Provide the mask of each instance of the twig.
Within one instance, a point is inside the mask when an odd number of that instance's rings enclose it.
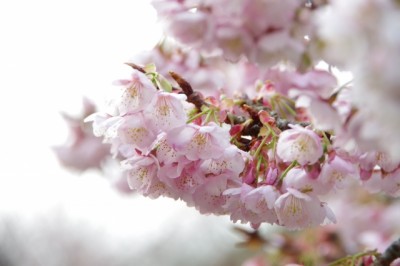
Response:
[[[395,259],[400,258],[400,238],[395,241],[379,256],[378,256],[376,261],[374,261],[373,266],[390,266],[390,265]]]

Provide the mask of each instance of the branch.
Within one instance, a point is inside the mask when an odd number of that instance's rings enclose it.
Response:
[[[395,241],[378,257],[376,261],[374,261],[373,266],[390,266],[390,265],[395,259],[400,258],[400,238]]]
[[[146,72],[143,67],[140,66],[133,63],[128,63],[130,62],[126,63],[125,64],[133,68],[134,69],[139,71],[145,74],[146,74]]]
[[[184,93],[187,97],[187,101],[194,104],[199,111],[203,105],[208,105],[203,99],[202,95],[199,93],[194,91],[189,83],[179,75],[176,73],[172,71],[169,72],[171,76],[178,84]]]

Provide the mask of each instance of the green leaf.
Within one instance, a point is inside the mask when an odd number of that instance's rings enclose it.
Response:
[[[156,71],[156,67],[154,63],[151,63],[147,64],[144,68],[145,72],[148,73],[155,73]]]
[[[163,76],[160,73],[156,79],[158,82],[159,87],[163,90],[167,92],[172,92],[172,86],[168,80]]]

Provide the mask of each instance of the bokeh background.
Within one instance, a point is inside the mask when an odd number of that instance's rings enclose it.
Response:
[[[81,173],[68,171],[61,167],[50,147],[62,144],[67,138],[68,130],[59,112],[66,112],[73,115],[81,111],[82,97],[88,97],[101,107],[110,91],[115,89],[111,84],[113,80],[125,77],[130,69],[122,64],[141,51],[152,48],[160,38],[161,32],[155,13],[148,1],[118,0],[114,1],[98,0],[16,0],[0,2],[0,218],[0,266],[26,265],[30,266],[97,265],[240,265],[249,255],[247,250],[235,246],[243,237],[233,230],[233,226],[227,217],[201,216],[193,209],[187,208],[184,203],[166,199],[152,200],[133,195],[123,195],[115,191],[99,172],[89,171]]]

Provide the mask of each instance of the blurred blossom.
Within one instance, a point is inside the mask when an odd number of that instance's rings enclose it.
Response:
[[[93,168],[101,168],[106,159],[110,154],[110,145],[104,144],[102,140],[94,135],[90,125],[83,122],[84,118],[96,111],[95,105],[88,99],[84,97],[83,102],[83,107],[82,114],[76,117],[72,117],[63,113],[63,117],[66,122],[69,129],[69,134],[67,142],[61,146],[57,146],[53,148],[61,164],[67,167],[81,171]]]
[[[170,1],[156,0],[152,2],[157,11],[159,16],[165,23],[166,33],[174,37],[181,43],[204,52],[220,53],[225,59],[237,62],[240,58],[245,57],[252,61],[268,66],[272,66],[286,60],[300,65],[304,55],[308,52],[308,44],[304,37],[306,35],[313,36],[314,30],[311,18],[312,11],[305,8],[300,1],[289,0],[279,1],[266,1],[262,0],[252,1],[228,1],[223,0],[217,1]]]
[[[354,1],[334,0],[319,17],[318,22],[320,24],[319,33],[324,43],[325,58],[331,63],[352,71],[354,78],[354,86],[352,94],[352,99],[358,108],[357,121],[357,127],[353,127],[351,134],[355,136],[360,146],[366,151],[378,147],[388,153],[397,161],[400,157],[400,141],[396,134],[399,130],[399,123],[396,122],[400,113],[399,104],[399,90],[400,80],[396,70],[399,66],[400,58],[400,39],[398,33],[400,29],[400,9],[396,1],[384,0],[358,0]]]

